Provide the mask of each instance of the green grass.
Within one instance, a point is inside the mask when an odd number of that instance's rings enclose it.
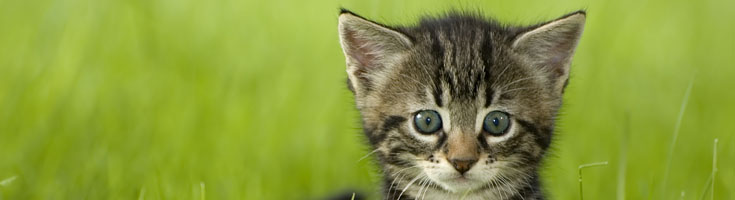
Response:
[[[578,166],[578,170],[579,192],[579,199],[581,200],[585,199],[583,197],[583,187],[584,183],[583,182],[582,169],[594,167],[598,167],[608,165],[608,162],[606,161],[604,162],[600,162],[584,164]]]
[[[735,20],[735,1],[720,0],[582,1],[491,1],[469,0],[350,1],[118,0],[0,0],[0,181],[0,199],[307,199],[346,191],[374,194],[381,179],[371,158],[359,160],[369,152],[360,133],[358,113],[354,109],[351,95],[345,86],[344,59],[337,40],[337,7],[343,6],[377,21],[392,23],[412,23],[422,14],[439,12],[452,8],[482,10],[508,22],[530,23],[550,19],[580,8],[588,9],[587,25],[572,66],[572,74],[551,154],[543,170],[544,182],[552,199],[577,199],[578,165],[607,159],[611,165],[584,172],[585,199],[614,199],[618,191],[628,199],[655,199],[696,198],[714,190],[714,199],[734,199],[735,177],[735,103]],[[679,111],[690,81],[695,79],[674,147],[671,143]],[[719,138],[716,174],[712,165],[712,140]],[[712,188],[703,188],[714,173]]]

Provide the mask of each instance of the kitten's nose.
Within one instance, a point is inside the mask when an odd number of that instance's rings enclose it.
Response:
[[[467,171],[476,163],[478,159],[474,158],[454,158],[456,159],[451,159],[450,161],[454,167],[460,174],[464,174]]]

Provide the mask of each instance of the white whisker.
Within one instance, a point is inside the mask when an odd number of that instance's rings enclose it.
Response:
[[[424,189],[426,185],[424,184],[428,183],[426,177],[425,177],[421,179],[418,184],[419,185],[419,189],[417,193],[417,197],[414,199],[418,199],[421,195],[423,189],[424,191]]]
[[[379,149],[376,149],[372,151],[367,154],[359,159],[357,162],[359,162],[364,159],[375,153],[379,151]]]
[[[404,175],[402,175],[398,177],[393,179],[393,181],[391,183],[387,192],[388,192],[388,197],[385,198],[389,198],[393,195],[390,194],[393,194],[392,191],[394,184],[398,183],[396,181],[400,182],[402,180],[403,176]]]
[[[401,199],[400,198],[411,185],[417,180],[422,177],[422,174],[419,175],[415,177],[417,178],[415,178],[409,182],[403,190],[402,190],[397,199]]]
[[[515,88],[510,90],[502,91],[501,92],[501,93],[496,96],[502,96],[504,94],[509,93],[511,92],[520,90],[533,89],[542,88],[540,87],[525,87],[521,88]]]
[[[500,88],[501,91],[506,89],[510,86],[514,84],[519,83],[519,82],[531,79],[540,77],[544,77],[542,76],[531,76],[529,77],[518,79],[501,87]]]
[[[502,77],[502,76],[510,66],[511,65],[506,65],[506,66],[496,78],[498,78]]]
[[[427,187],[424,191],[423,195],[422,200],[425,199],[426,195],[427,192],[429,188],[433,188],[433,183],[432,185],[430,178],[429,180],[427,176]],[[421,196],[420,194],[419,196]]]

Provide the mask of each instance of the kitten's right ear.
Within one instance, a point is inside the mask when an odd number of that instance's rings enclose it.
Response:
[[[538,25],[517,36],[512,45],[513,49],[517,52],[523,55],[532,63],[538,67],[545,70],[549,75],[556,91],[562,94],[568,81],[570,64],[572,58],[576,47],[583,31],[586,17],[585,11],[577,11],[552,21]]]
[[[339,33],[341,45],[346,58],[347,70],[350,87],[356,94],[369,90],[377,82],[384,70],[393,66],[396,62],[401,53],[409,49],[412,43],[409,37],[398,31],[363,18],[347,10],[342,9],[339,18]]]

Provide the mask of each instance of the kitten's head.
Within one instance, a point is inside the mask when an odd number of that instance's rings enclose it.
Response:
[[[349,88],[354,94],[357,107],[361,113],[365,133],[376,151],[390,184],[400,185],[401,189],[423,179],[424,185],[433,185],[450,192],[458,192],[500,189],[518,191],[535,179],[536,170],[551,141],[555,118],[562,102],[562,94],[568,81],[570,61],[584,26],[585,12],[579,11],[549,22],[527,27],[504,26],[476,15],[452,13],[440,18],[426,18],[414,27],[391,27],[368,20],[348,11],[343,10],[339,18],[339,33],[343,50],[346,57]],[[408,194],[417,192],[409,189]]]

